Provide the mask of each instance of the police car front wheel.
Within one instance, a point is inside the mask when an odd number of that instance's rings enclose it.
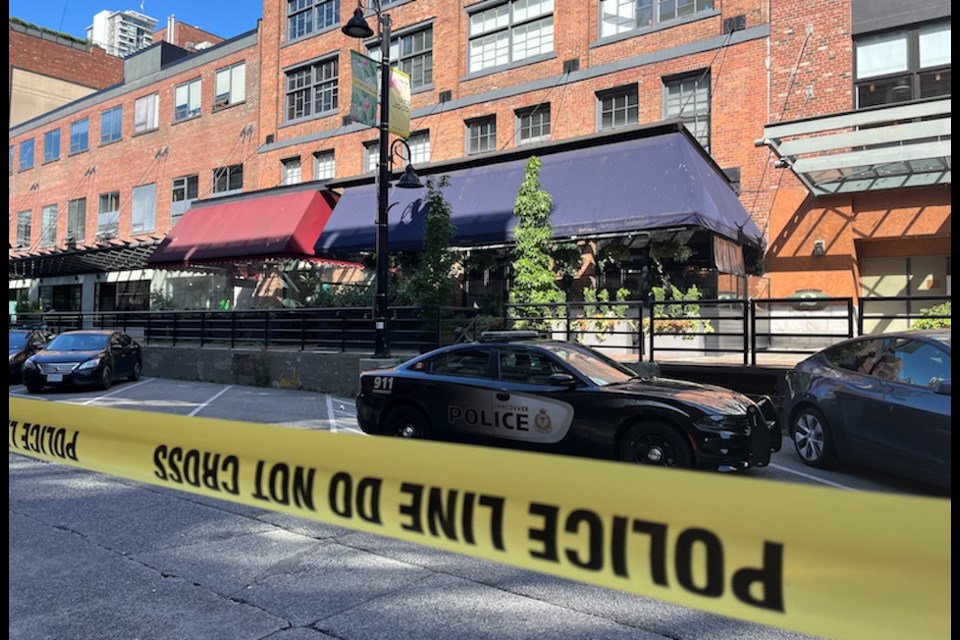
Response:
[[[648,423],[631,426],[625,433],[620,446],[620,457],[623,461],[657,466],[690,468],[692,464],[692,454],[681,435],[667,425],[656,423]]]
[[[384,428],[382,432],[386,435],[399,437],[423,439],[429,439],[431,435],[429,420],[420,410],[413,407],[401,406],[393,409],[389,412],[384,421]]]

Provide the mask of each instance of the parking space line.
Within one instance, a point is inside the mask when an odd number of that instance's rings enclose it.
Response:
[[[775,464],[769,464],[770,467],[774,468],[794,474],[816,482],[832,486],[838,488],[856,491],[859,491],[859,489],[821,478],[785,467]]]
[[[136,383],[116,388],[115,390],[80,403],[77,404],[81,405],[89,405],[101,399],[113,396],[126,390],[137,387],[152,381],[154,379],[150,378],[139,381]]]
[[[211,403],[224,393],[236,385],[229,385],[217,393],[202,404],[197,407],[187,415],[190,416],[194,416]]]
[[[332,395],[331,397],[328,393],[325,397],[326,402],[326,406],[328,418],[329,428],[330,432],[337,432],[337,425],[336,420],[334,415]]]

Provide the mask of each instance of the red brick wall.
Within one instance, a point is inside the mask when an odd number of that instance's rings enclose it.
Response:
[[[258,47],[252,46],[154,84],[99,103],[53,123],[43,124],[9,139],[17,150],[21,141],[32,137],[35,141],[35,166],[25,171],[16,170],[10,180],[9,211],[13,222],[17,211],[33,211],[32,242],[35,249],[40,237],[40,208],[49,204],[57,204],[60,223],[57,232],[58,245],[62,248],[67,226],[67,201],[83,197],[87,199],[86,241],[90,245],[96,232],[99,194],[119,191],[121,200],[119,238],[130,238],[132,187],[155,183],[157,191],[156,229],[143,235],[165,235],[169,229],[172,180],[183,175],[198,174],[200,199],[212,194],[213,169],[242,163],[244,167],[244,190],[253,190],[259,181],[257,160],[259,100],[256,82],[260,74]],[[213,112],[214,74],[217,69],[246,60],[246,101]],[[198,77],[202,79],[201,116],[173,123],[174,90],[177,85]],[[136,99],[159,92],[159,127],[155,130],[133,135],[134,104]],[[100,145],[100,112],[122,105],[122,141]],[[70,124],[85,117],[89,118],[89,151],[69,155]],[[58,126],[61,133],[61,159],[43,165],[43,134]],[[15,243],[15,223],[10,230],[10,242]],[[91,166],[97,168],[93,174],[86,175]]]
[[[15,29],[8,24],[8,88],[12,83],[12,70],[17,68],[89,87],[100,89],[122,82],[123,78],[123,60],[109,55],[101,48],[94,46],[86,51],[24,33]]]
[[[196,45],[206,41],[212,44],[216,44],[222,42],[223,38],[210,33],[198,28],[185,23],[175,22],[174,29],[174,38],[167,38],[167,26],[153,33],[153,43],[164,41],[192,52],[196,50]]]

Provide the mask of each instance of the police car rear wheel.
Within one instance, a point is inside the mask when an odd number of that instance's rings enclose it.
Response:
[[[620,445],[620,456],[622,460],[639,464],[659,466],[688,468],[692,466],[692,454],[681,436],[676,431],[665,425],[657,423],[649,423],[631,426],[626,432]]]
[[[385,417],[383,434],[391,436],[421,439],[429,439],[431,431],[429,421],[423,413],[414,407],[396,407]]]

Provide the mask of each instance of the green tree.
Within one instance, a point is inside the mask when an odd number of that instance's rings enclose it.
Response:
[[[405,284],[401,299],[406,298],[425,308],[433,309],[452,304],[456,288],[456,279],[452,277],[451,273],[456,257],[450,249],[455,233],[455,228],[451,220],[452,208],[443,195],[442,190],[449,185],[449,177],[445,175],[437,179],[431,177],[427,179],[426,216],[424,236],[424,249],[412,278]]]
[[[515,232],[516,244],[514,251],[514,274],[509,295],[509,302],[517,304],[544,304],[565,302],[565,295],[558,285],[550,254],[550,248],[553,232],[550,216],[552,208],[551,196],[540,188],[541,161],[533,155],[527,162],[524,178],[515,201],[514,214],[518,219]],[[551,317],[550,307],[526,307],[513,311],[518,320],[513,323],[515,327],[545,328],[546,319]]]

